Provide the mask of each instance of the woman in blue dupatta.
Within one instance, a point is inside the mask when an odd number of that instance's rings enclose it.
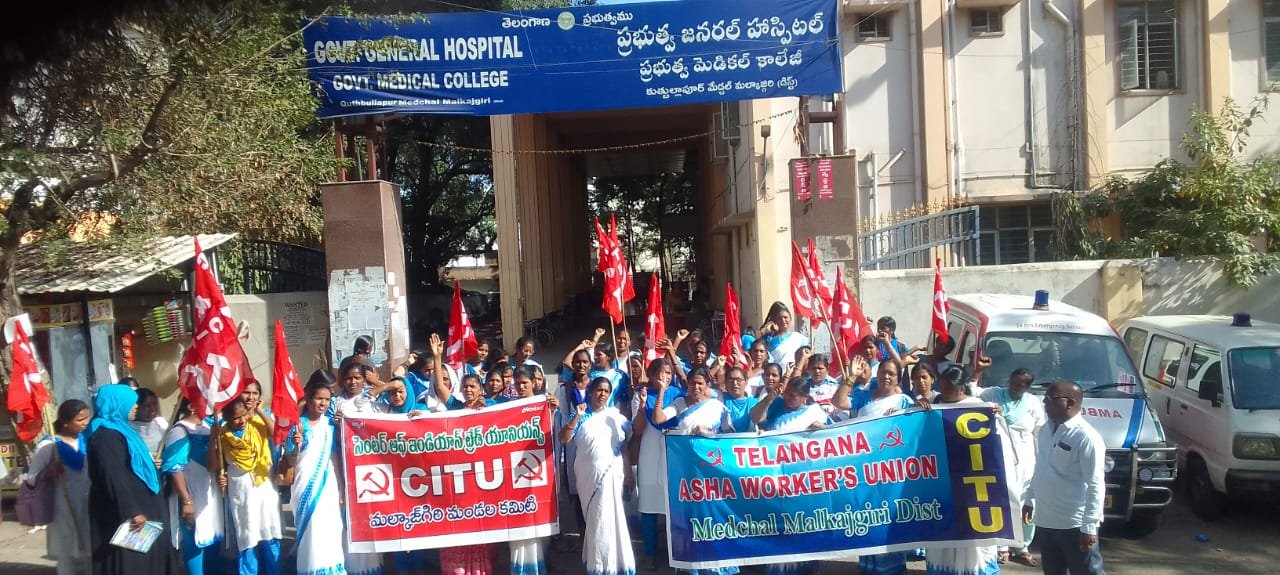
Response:
[[[723,401],[725,408],[724,424],[722,428],[726,431],[741,432],[752,432],[758,430],[750,415],[751,410],[759,403],[759,398],[747,394],[747,379],[744,370],[738,367],[730,367],[724,370],[724,382],[721,386],[724,390]]]
[[[784,388],[780,383],[767,387],[765,397],[751,410],[751,417],[761,430],[790,432],[819,429],[825,427],[829,422],[828,416],[810,397],[811,381],[802,377],[796,377],[789,380]],[[807,562],[779,563],[770,565],[766,571],[767,575],[802,575],[815,573],[819,564],[816,560]]]
[[[639,510],[641,514],[641,530],[645,554],[644,569],[654,571],[657,567],[658,516],[666,514],[665,440],[662,431],[674,427],[679,422],[675,417],[677,412],[673,404],[683,395],[680,389],[671,386],[675,369],[666,358],[659,357],[653,360],[646,369],[647,383],[644,398],[643,413],[637,413],[635,417],[640,443],[636,479],[639,489]]]
[[[547,538],[535,538],[534,539],[518,540],[509,542],[510,554],[511,575],[546,575],[547,571],[544,554]],[[514,369],[513,388],[516,392],[518,398],[530,398],[535,396],[535,376],[541,372],[541,368],[537,365],[527,364]],[[547,405],[553,412],[559,409],[560,403],[553,394],[547,397]],[[446,572],[445,575],[453,575]]]
[[[31,487],[48,481],[53,484],[49,488],[57,491],[53,498],[53,520],[46,531],[46,557],[57,561],[57,575],[80,575],[87,572],[89,561],[89,480],[86,470],[86,442],[82,433],[90,423],[88,407],[83,401],[72,399],[64,402],[58,408],[53,437],[42,440],[31,457],[27,482]]]
[[[283,466],[295,468],[291,491],[293,504],[293,523],[297,528],[298,575],[335,575],[347,572],[342,532],[342,507],[338,504],[340,484],[334,468],[335,429],[327,414],[333,393],[326,385],[310,384],[306,389],[302,416],[285,441]]]
[[[164,436],[161,471],[169,479],[170,487],[169,504],[171,525],[181,525],[181,529],[174,529],[171,544],[180,551],[189,575],[217,574],[221,572],[218,543],[224,539],[224,504],[218,483],[208,467],[212,433],[211,422],[192,410],[190,404],[183,399],[179,418]]]
[[[596,377],[588,385],[589,403],[578,403],[570,420],[559,432],[560,443],[576,446],[577,457],[572,469],[579,487],[578,497],[585,512],[582,559],[586,572],[591,575],[634,575],[636,565],[627,523],[617,519],[624,515],[623,494],[626,485],[634,480],[624,446],[631,434],[633,424],[612,403],[613,385],[607,377]]]
[[[676,414],[674,427],[668,428],[666,432],[671,434],[688,435],[694,434],[710,436],[719,433],[727,411],[722,403],[712,396],[711,377],[709,370],[704,367],[694,367],[687,376],[685,395],[676,399],[672,404]],[[700,575],[734,575],[740,572],[736,566],[716,569],[676,570],[677,574]],[[665,424],[666,411],[655,411],[653,421],[660,425]],[[661,468],[665,474],[665,456]]]
[[[97,575],[162,575],[178,572],[172,546],[161,543],[153,544],[145,554],[113,545],[109,541],[120,526],[127,523],[132,530],[139,530],[150,520],[161,524],[160,541],[167,541],[170,536],[165,502],[160,493],[160,481],[153,457],[146,445],[129,424],[137,402],[137,393],[125,385],[108,385],[100,389],[94,401],[95,415],[88,428],[87,464],[90,482],[89,503],[92,561]]]
[[[796,351],[809,344],[808,338],[802,334],[793,331],[793,319],[790,311],[783,302],[777,301],[772,305],[766,318],[766,323],[759,329],[766,343],[772,362],[777,363],[788,370],[794,364]]]

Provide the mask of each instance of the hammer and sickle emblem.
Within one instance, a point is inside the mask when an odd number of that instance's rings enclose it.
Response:
[[[884,440],[878,449],[883,449],[901,446],[903,445],[902,433],[900,429],[896,426],[894,430],[887,433]]]
[[[362,485],[373,486],[362,490],[359,497],[372,496],[383,496],[389,494],[390,483],[390,479],[385,473],[379,472],[378,475],[384,480],[380,483],[378,482],[374,472],[370,471],[362,479]]]
[[[707,461],[702,462],[701,465],[711,467],[718,467],[723,466],[723,458],[721,450],[717,449],[712,451],[708,451],[705,455]]]

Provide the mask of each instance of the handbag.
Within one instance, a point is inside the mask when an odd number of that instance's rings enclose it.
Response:
[[[21,482],[15,506],[20,524],[34,527],[48,525],[54,520],[54,497],[56,488],[53,481],[39,481],[34,487],[30,485],[25,481]]]

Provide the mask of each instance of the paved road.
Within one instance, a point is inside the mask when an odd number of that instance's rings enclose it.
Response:
[[[1103,552],[1109,574],[1171,575],[1213,573],[1252,575],[1274,574],[1280,571],[1280,505],[1235,504],[1228,517],[1209,525],[1194,517],[1184,503],[1179,501],[1167,511],[1158,530],[1144,538],[1128,538],[1122,533],[1104,532]],[[4,521],[0,526],[0,547],[4,552],[0,559],[0,575],[53,575],[52,563],[42,558],[45,538],[43,533],[27,534],[25,528],[17,524],[10,504],[5,504]],[[554,552],[549,559],[551,572],[558,574],[579,575],[584,573],[575,552]],[[852,564],[826,563],[822,570],[824,574],[852,575],[858,572]],[[1040,571],[1011,563],[1004,569],[1007,573],[1028,574]],[[924,562],[911,562],[911,573],[924,573]],[[743,568],[744,574],[763,574],[763,567]],[[1203,543],[1196,541],[1197,534],[1205,535],[1210,539]],[[671,575],[671,570],[663,568],[658,571],[658,575]],[[573,544],[578,538],[570,533],[565,538]]]

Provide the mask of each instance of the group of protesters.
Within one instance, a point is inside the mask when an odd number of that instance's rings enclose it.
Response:
[[[282,560],[294,560],[297,574],[425,573],[435,564],[443,575],[491,574],[505,545],[512,575],[547,574],[545,552],[552,544],[564,550],[573,544],[560,537],[386,554],[351,553],[346,546],[341,461],[337,427],[343,418],[372,413],[399,414],[407,419],[431,412],[481,409],[516,398],[544,396],[556,419],[551,435],[579,530],[583,565],[591,575],[633,575],[638,567],[630,532],[638,527],[643,543],[642,569],[653,571],[659,564],[659,527],[667,508],[665,435],[814,430],[843,421],[948,405],[987,405],[1002,416],[1010,483],[1027,504],[1023,539],[1029,546],[1036,523],[1083,534],[1076,549],[1064,544],[1043,552],[1046,572],[1068,564],[1074,572],[1102,573],[1095,537],[1101,511],[1087,502],[1046,504],[1059,516],[1031,519],[1035,482],[1048,482],[1039,499],[1083,498],[1060,485],[1070,472],[1036,462],[1037,442],[1047,441],[1041,428],[1052,423],[1048,441],[1070,432],[1085,444],[1075,454],[1091,457],[1089,430],[1080,430],[1079,389],[1068,382],[1053,383],[1044,402],[1028,393],[1035,375],[1023,368],[1012,372],[1005,386],[980,387],[989,360],[976,358],[973,373],[946,359],[954,344],[935,339],[932,352],[900,343],[893,318],[885,316],[847,359],[815,354],[783,303],[774,303],[757,335],[745,335],[733,357],[716,357],[703,333],[683,331],[638,349],[625,328],[605,343],[603,328],[571,350],[557,367],[559,385],[550,390],[530,338],[521,339],[510,357],[495,342],[481,343],[480,353],[459,368],[447,364],[438,335],[383,378],[370,360],[373,342],[362,338],[336,371],[318,370],[308,380],[298,419],[282,442],[273,441],[274,417],[264,405],[261,386],[253,380],[213,418],[183,406],[172,425],[159,416],[156,394],[128,385],[107,385],[96,392],[92,407],[73,399],[59,406],[54,436],[39,444],[27,477],[28,483],[55,482],[67,496],[56,498],[47,554],[58,561],[58,575],[93,572],[108,575],[164,573],[280,573]],[[863,574],[901,574],[912,556],[923,556],[931,573],[995,574],[1006,561],[1038,566],[1030,550],[975,546],[867,555],[858,560]],[[109,544],[119,528],[142,529],[149,521],[164,533],[146,554]],[[297,533],[294,551],[282,558],[281,489],[287,489]],[[772,564],[769,574],[813,573],[817,563]],[[235,567],[221,560],[224,547],[236,551]],[[738,573],[732,566],[698,573]],[[845,364],[833,374],[832,359]]]

